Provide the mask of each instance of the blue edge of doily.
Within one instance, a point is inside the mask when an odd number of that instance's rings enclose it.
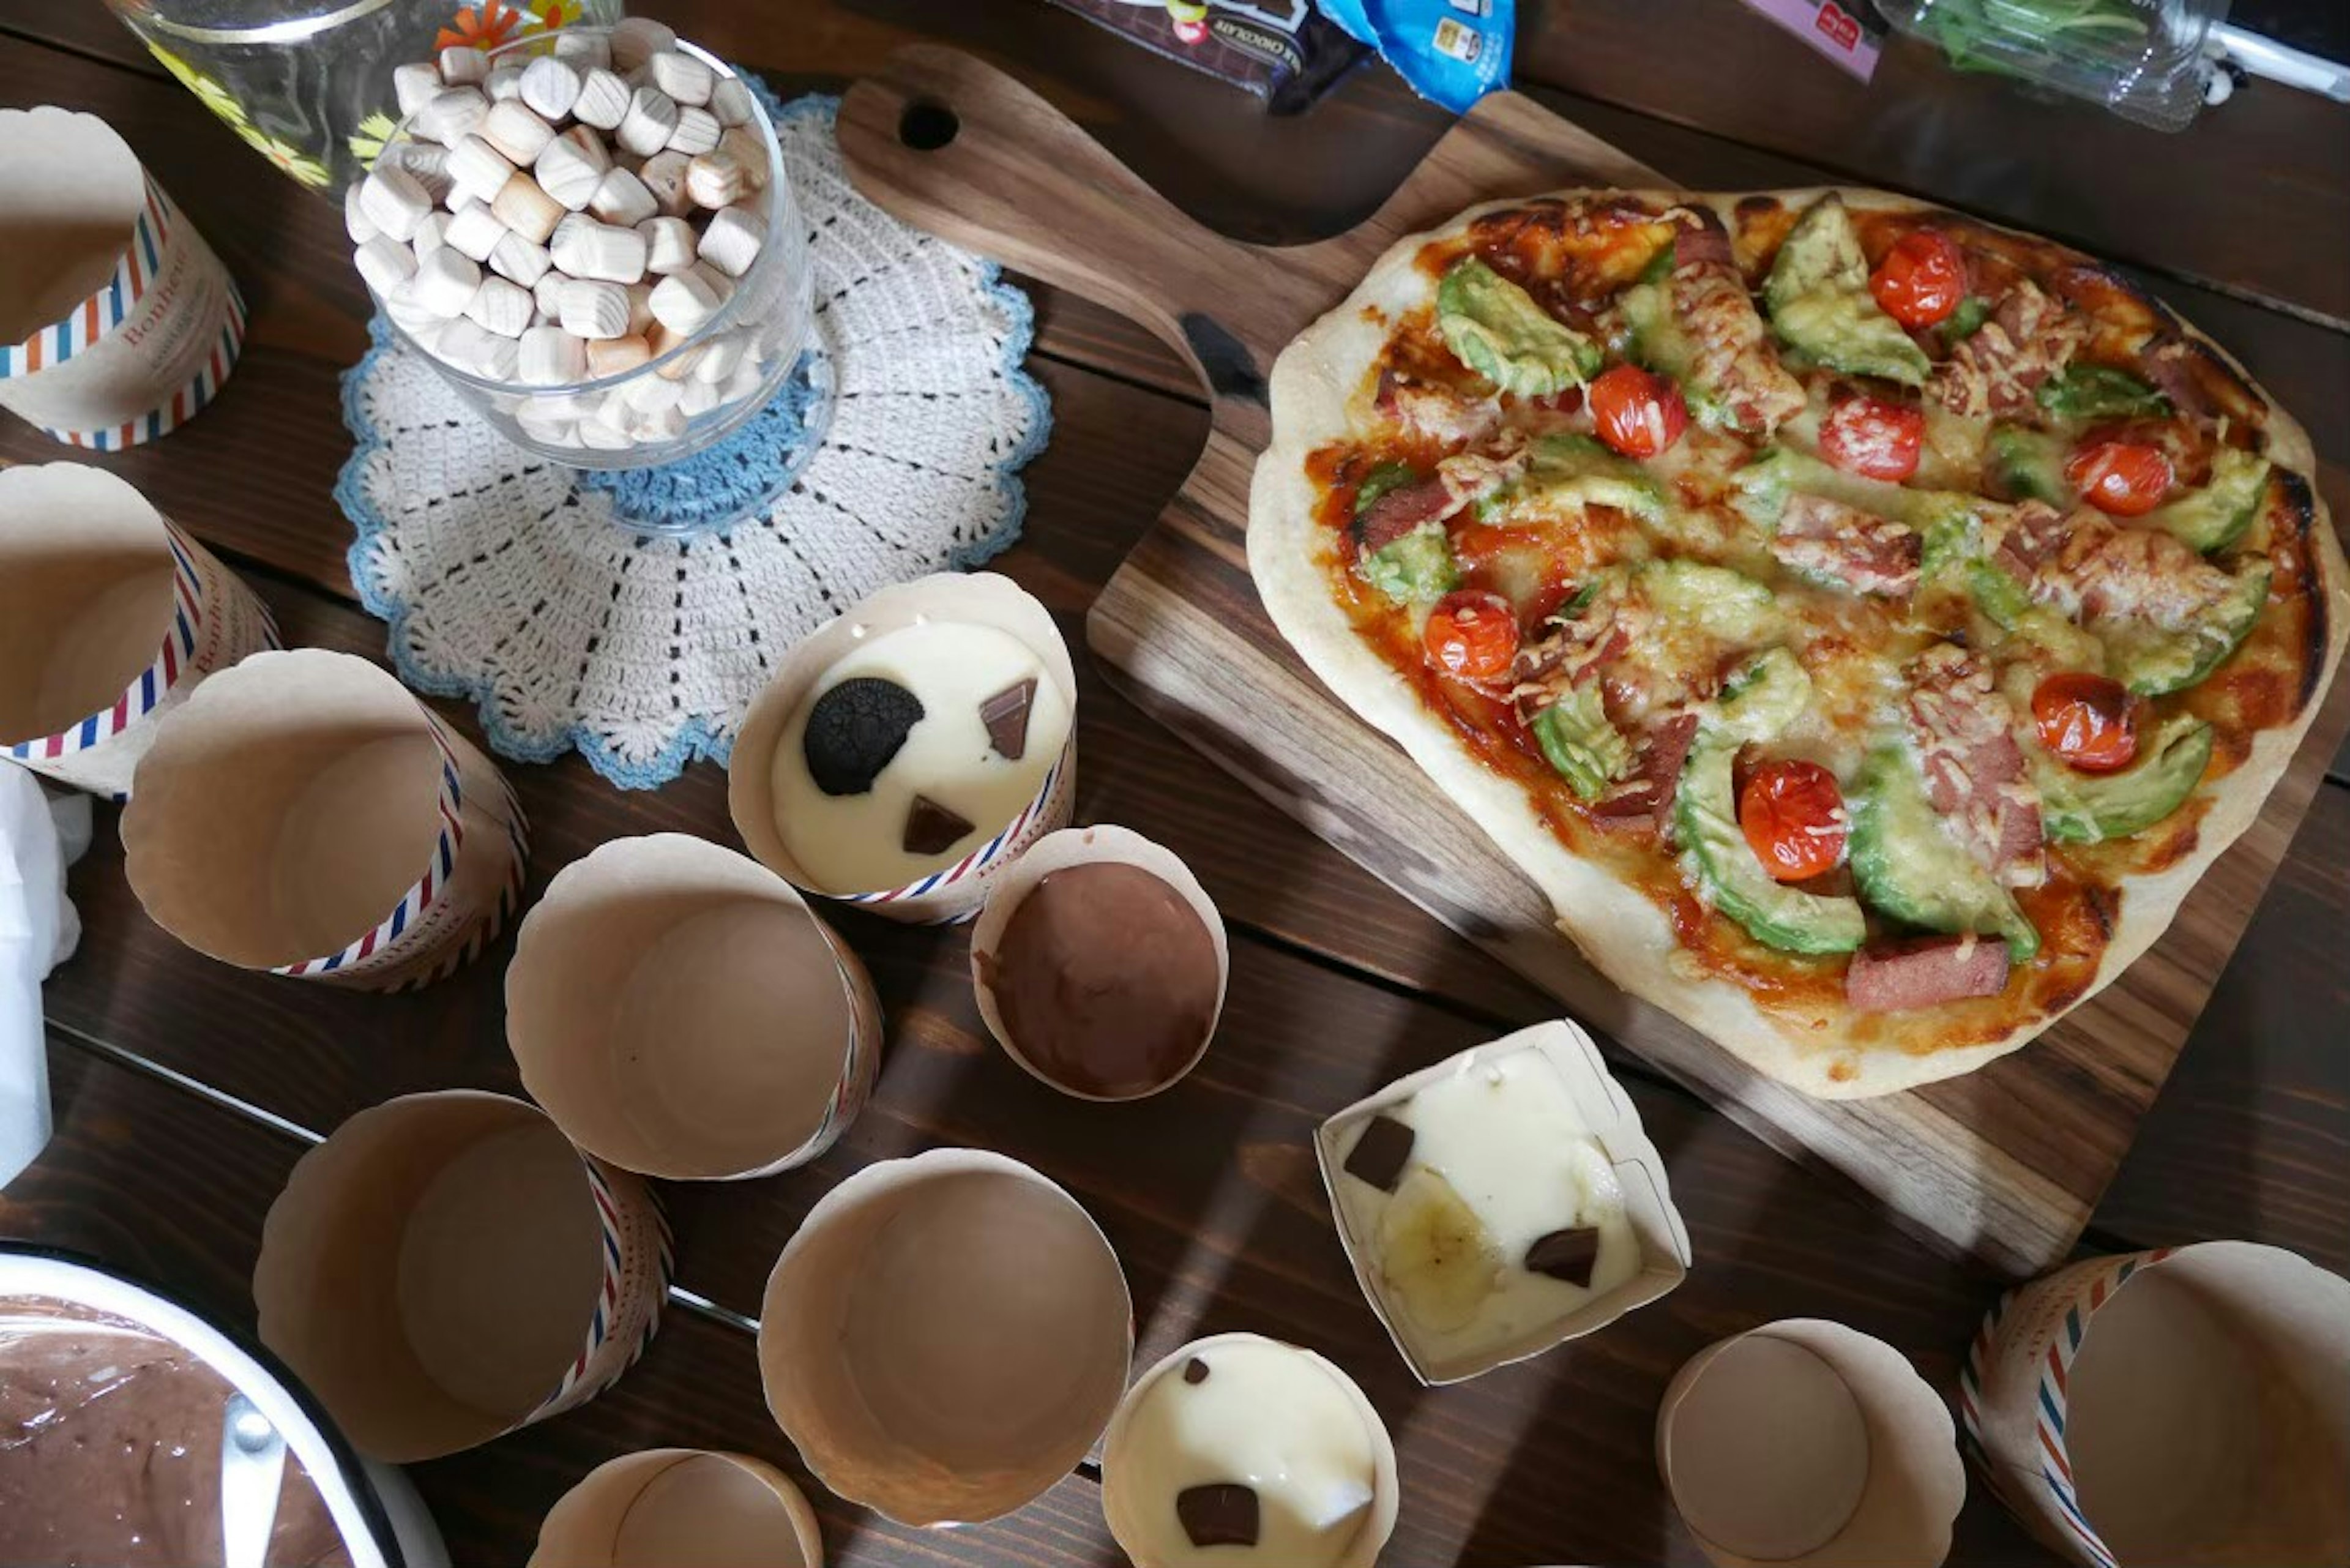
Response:
[[[671,744],[650,759],[633,763],[620,756],[586,726],[577,724],[549,739],[534,739],[512,732],[496,705],[494,686],[488,679],[427,667],[408,652],[409,604],[390,595],[368,569],[370,545],[390,525],[361,488],[361,473],[369,456],[385,444],[359,405],[358,390],[390,344],[380,317],[370,323],[371,348],[340,380],[344,419],[358,444],[341,470],[333,494],[358,532],[346,558],[363,607],[390,626],[388,651],[403,682],[431,695],[473,701],[490,745],[500,754],[527,763],[549,763],[576,748],[597,773],[621,788],[653,789],[675,779],[689,763],[703,757],[726,765],[732,742],[699,717],[689,720]],[[1000,267],[982,259],[983,287],[1008,319],[1003,367],[1006,380],[1026,399],[1034,414],[1026,439],[1002,464],[995,483],[1005,503],[1005,522],[996,531],[952,554],[949,562],[957,571],[975,568],[1019,540],[1028,503],[1019,472],[1045,447],[1052,429],[1049,395],[1023,367],[1034,336],[1034,306],[1024,292],[1002,280]],[[751,84],[779,124],[804,117],[835,115],[840,100],[837,95],[809,94],[783,106],[755,77]],[[678,541],[688,549],[697,541]]]

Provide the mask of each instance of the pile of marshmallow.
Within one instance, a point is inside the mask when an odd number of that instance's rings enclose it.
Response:
[[[771,163],[749,90],[738,78],[676,49],[676,34],[658,22],[631,16],[605,33],[558,32],[550,54],[494,68],[482,50],[459,47],[392,73],[400,108],[415,139],[390,143],[369,173],[347,192],[345,213],[358,268],[389,316],[414,340],[449,365],[523,392],[620,376],[677,349],[720,310],[759,258],[767,229]],[[680,437],[690,419],[753,394],[764,379],[748,326],[600,395],[516,397],[505,409],[527,436],[553,444],[618,450]]]

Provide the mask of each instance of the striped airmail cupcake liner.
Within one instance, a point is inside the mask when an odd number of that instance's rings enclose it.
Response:
[[[163,252],[178,212],[151,176],[144,180],[144,202],[110,279],[74,310],[16,345],[0,348],[0,379],[29,376],[72,359],[103,339],[128,319],[163,268]]]
[[[2071,1554],[2095,1568],[2118,1568],[2117,1562],[2082,1510],[2065,1438],[2071,1371],[2092,1318],[2132,1275],[2171,1256],[2170,1248],[2082,1263],[2002,1296],[1986,1315],[1960,1368],[1959,1401],[1966,1452],[2011,1511],[2028,1522],[2054,1521]],[[2027,1346],[2044,1333],[2046,1342],[2034,1351],[2029,1461],[1998,1451],[1985,1411],[1996,1366],[2016,1351],[2002,1345],[2003,1324],[2008,1334],[2023,1334]],[[2028,1293],[2045,1304],[2023,1322],[2018,1302]],[[2063,1310],[2051,1317],[2049,1308],[2059,1300]]]
[[[480,954],[518,909],[527,866],[527,823],[517,799],[495,767],[428,713],[426,725],[440,756],[437,834],[432,854],[420,878],[377,924],[336,952],[273,968],[271,972],[294,978],[333,979],[385,990],[413,990],[447,977]],[[452,899],[469,842],[494,844],[504,862],[487,908],[475,911],[478,899]],[[469,920],[458,940],[456,923]]]
[[[282,648],[279,633],[267,609],[215,559],[165,519],[166,539],[173,557],[172,619],[155,659],[111,703],[56,733],[9,744],[5,755],[58,780],[123,800],[142,745],[109,745],[179,699],[204,674],[233,664],[249,652]]]
[[[895,889],[833,896],[842,902],[870,908],[901,920],[920,924],[957,924],[975,919],[983,901],[985,881],[1043,835],[1068,825],[1073,813],[1074,734],[1045,774],[1036,794],[1001,831],[953,865]]]
[[[213,400],[240,357],[246,331],[247,309],[234,281],[229,282],[222,327],[215,336],[209,354],[192,379],[172,393],[169,400],[131,421],[87,431],[46,426],[39,427],[51,438],[72,446],[103,452],[120,451],[159,438],[187,421]]]
[[[641,1357],[654,1335],[674,1271],[673,1239],[662,1209],[641,1179],[584,1153],[580,1156],[598,1213],[601,1265],[598,1296],[582,1347],[554,1390],[525,1420],[534,1423],[585,1404],[609,1387]]]

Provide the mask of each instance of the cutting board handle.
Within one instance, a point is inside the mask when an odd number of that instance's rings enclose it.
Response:
[[[845,98],[837,120],[837,136],[852,181],[867,197],[899,218],[1107,306],[1145,326],[1189,358],[1207,383],[1224,393],[1232,349],[1263,350],[1250,324],[1273,319],[1284,324],[1274,348],[1314,312],[1310,302],[1290,301],[1300,281],[1263,265],[1261,253],[1205,228],[1173,206],[1059,110],[1006,74],[958,50],[915,44],[895,52],[879,76],[860,80]],[[1250,300],[1234,320],[1235,294],[1271,290],[1284,298]],[[1253,372],[1248,352],[1235,358]]]

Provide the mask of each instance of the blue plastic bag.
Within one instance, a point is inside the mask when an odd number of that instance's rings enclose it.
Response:
[[[1320,10],[1344,31],[1376,49],[1418,94],[1454,112],[1464,112],[1487,93],[1508,84],[1513,51],[1515,0],[1317,0]]]

